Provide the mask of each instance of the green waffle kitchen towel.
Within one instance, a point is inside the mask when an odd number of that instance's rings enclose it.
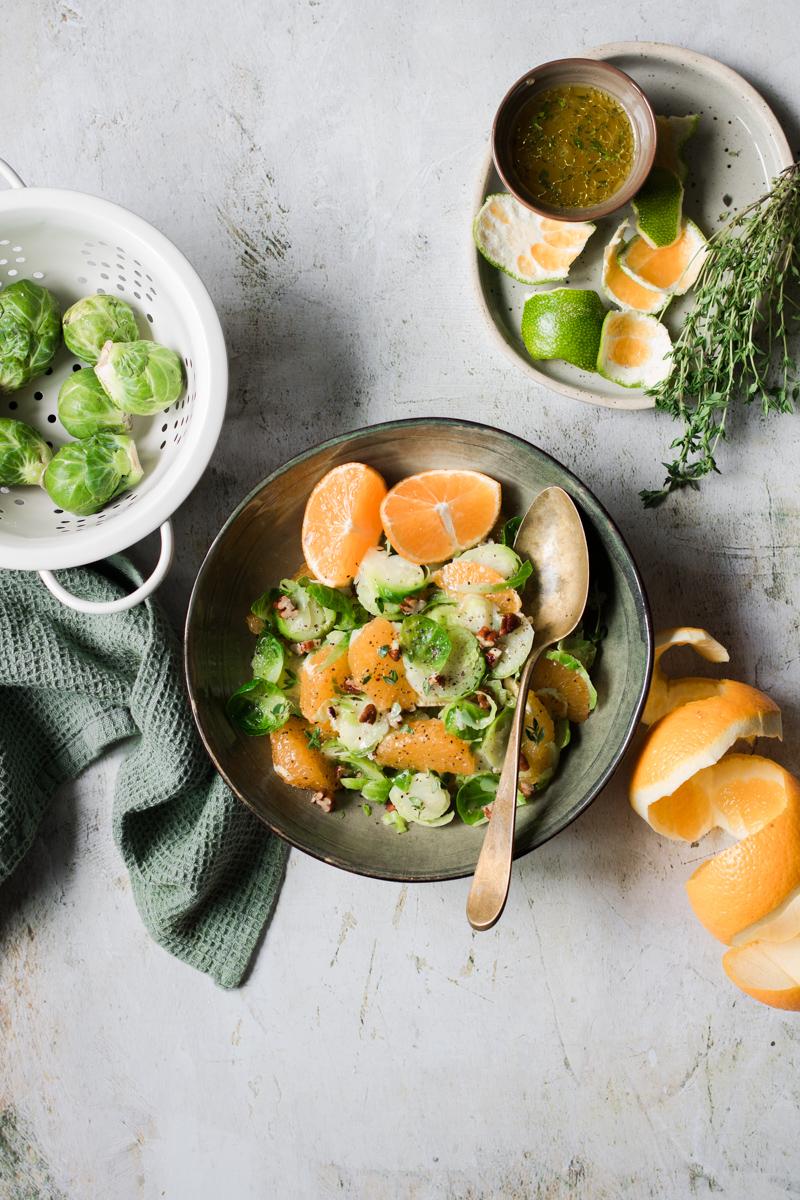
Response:
[[[56,789],[121,739],[135,738],[118,774],[113,801],[113,834],[131,878],[133,895],[146,928],[163,948],[228,988],[239,984],[276,902],[288,851],[234,796],[211,767],[193,723],[183,684],[179,648],[156,604],[149,601],[125,612],[102,616],[74,613],[53,598],[35,573],[0,571],[0,884],[17,868],[31,845],[44,812]],[[60,572],[59,579],[73,593],[94,600],[115,598],[126,590],[114,577],[115,571],[137,584],[142,581],[129,562],[117,557],[107,563],[108,575],[86,568]]]

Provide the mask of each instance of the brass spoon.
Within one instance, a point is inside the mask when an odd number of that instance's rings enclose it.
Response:
[[[532,503],[520,527],[515,542],[515,551],[532,561],[534,570],[523,596],[523,607],[534,627],[534,640],[520,677],[518,695],[508,744],[489,823],[467,900],[467,917],[473,928],[480,931],[490,929],[502,915],[509,888],[513,850],[519,762],[530,677],[537,660],[546,649],[573,631],[582,616],[588,595],[589,569],[587,544],[578,511],[568,494],[560,487],[552,486],[543,490]]]

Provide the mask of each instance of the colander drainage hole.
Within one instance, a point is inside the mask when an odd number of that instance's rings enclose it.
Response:
[[[83,366],[79,363],[74,363],[72,367],[73,372],[76,372],[81,370]]]
[[[43,393],[40,391],[38,391],[34,393],[34,399],[40,402],[43,398]]]
[[[52,424],[56,422],[56,418],[55,414],[48,414],[47,419],[48,422]]]

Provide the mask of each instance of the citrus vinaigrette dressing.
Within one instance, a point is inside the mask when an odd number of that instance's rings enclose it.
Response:
[[[607,200],[619,190],[631,171],[634,155],[634,138],[631,123],[625,111],[615,98],[600,88],[582,85],[566,85],[540,91],[522,106],[512,134],[512,159],[519,179],[534,200],[555,208],[576,209],[589,207]]]

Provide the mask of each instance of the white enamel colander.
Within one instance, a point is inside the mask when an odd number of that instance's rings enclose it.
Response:
[[[42,488],[0,488],[0,569],[36,570],[49,590],[67,606],[86,612],[111,612],[133,607],[156,589],[170,568],[174,546],[170,517],[198,482],[215,448],[224,416],[227,393],[227,359],[221,326],[208,293],[191,265],[169,240],[142,219],[112,203],[79,192],[25,186],[17,174],[0,159],[0,176],[11,186],[0,191],[0,290],[17,279],[32,278],[51,290],[65,310],[73,301],[95,292],[117,295],[131,303],[143,334],[175,350],[182,357],[187,383],[181,398],[166,411],[147,418],[135,417],[132,431],[145,473],[142,482],[94,516],[77,517],[57,508]],[[131,594],[106,603],[87,602],[69,593],[55,578],[52,571],[87,564],[124,550],[161,527],[161,553],[155,571]],[[19,418],[39,430],[55,449],[70,439],[57,422],[57,397],[61,383],[79,364],[62,344],[48,373],[14,394],[0,393],[0,416]]]

